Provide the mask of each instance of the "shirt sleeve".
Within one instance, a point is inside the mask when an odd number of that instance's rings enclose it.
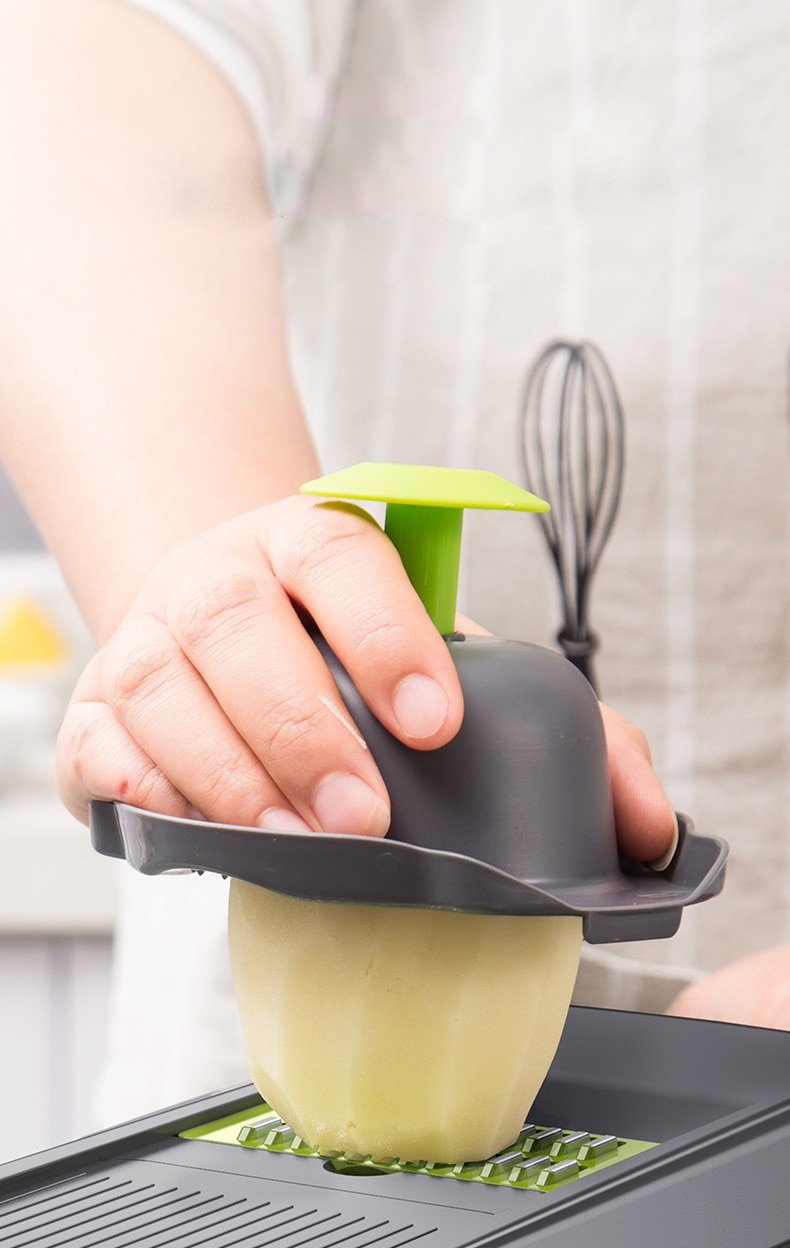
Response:
[[[219,69],[244,103],[258,135],[269,188],[277,212],[290,213],[298,204],[300,191],[316,157],[327,122],[331,100],[344,57],[356,0],[223,0],[123,0],[129,4],[152,15],[189,40]]]

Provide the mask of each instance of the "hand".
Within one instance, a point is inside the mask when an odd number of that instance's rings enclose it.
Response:
[[[667,1009],[668,1014],[770,1028],[790,1030],[790,943],[764,950],[731,964],[682,990]]]
[[[62,799],[83,820],[91,797],[119,801],[179,817],[200,815],[213,821],[274,828],[384,835],[389,823],[389,798],[376,765],[342,704],[330,674],[306,632],[299,610],[309,612],[379,720],[407,746],[430,750],[448,742],[459,728],[463,713],[462,695],[452,660],[405,575],[396,552],[374,521],[355,508],[294,497],[246,513],[176,547],[154,569],[118,628],[90,662],[77,685],[59,737],[56,776]],[[618,825],[625,853],[651,859],[666,848],[674,828],[670,806],[652,770],[645,738],[621,716],[605,711]]]
[[[434,748],[450,740],[462,722],[462,695],[452,660],[404,573],[398,555],[376,524],[360,510],[296,496],[246,513],[176,547],[154,568],[121,624],[88,665],[75,690],[58,741],[56,777],[61,796],[71,811],[84,820],[91,797],[114,799],[179,817],[198,814],[212,821],[285,829],[384,835],[389,823],[389,800],[383,781],[297,611],[304,608],[314,619],[374,713],[389,730],[414,749]]]

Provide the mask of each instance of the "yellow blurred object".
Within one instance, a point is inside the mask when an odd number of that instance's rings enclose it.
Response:
[[[60,664],[67,656],[67,648],[63,640],[37,605],[28,599],[17,599],[0,604],[0,669]]]

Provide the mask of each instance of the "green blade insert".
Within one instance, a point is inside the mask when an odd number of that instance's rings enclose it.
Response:
[[[526,1122],[513,1145],[491,1158],[452,1165],[436,1160],[411,1161],[390,1157],[361,1156],[330,1151],[309,1144],[298,1136],[263,1102],[234,1114],[181,1131],[180,1138],[222,1145],[236,1146],[271,1154],[292,1154],[331,1164],[338,1174],[371,1175],[400,1172],[405,1174],[417,1172],[437,1178],[470,1181],[536,1193],[548,1192],[602,1170],[657,1146],[655,1142],[599,1134],[562,1127],[549,1128]]]
[[[489,471],[381,463],[361,463],[309,482],[301,487],[302,492],[323,497],[386,502],[385,531],[398,551],[408,576],[438,630],[445,636],[454,631],[463,511],[467,508],[543,512],[549,509],[548,503],[498,475]]]

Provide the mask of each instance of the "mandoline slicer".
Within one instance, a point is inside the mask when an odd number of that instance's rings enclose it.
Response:
[[[663,1248],[787,1248],[790,1244],[790,1033],[673,1018],[571,1007],[559,1048],[523,1131],[504,1153],[454,1174],[430,1159],[401,1160],[321,1156],[306,1147],[269,1111],[251,1085],[194,1100],[0,1168],[0,1242],[4,1248],[406,1248]]]
[[[516,1141],[494,1157],[451,1167],[438,1160],[319,1154],[277,1117],[251,1085],[189,1102],[0,1168],[0,1242],[4,1248],[420,1248],[661,1248],[790,1248],[790,1034],[682,1019],[572,1007],[551,1069]],[[349,837],[300,836],[163,819],[126,807],[97,804],[91,813],[95,845],[149,873],[184,867],[217,871],[310,897],[451,906],[490,912],[582,914],[588,940],[646,937],[674,932],[682,907],[720,890],[726,850],[721,842],[696,836],[682,816],[679,851],[664,872],[617,860],[598,708],[587,682],[564,660],[534,647],[453,634],[452,593],[429,607],[456,661],[467,701],[464,725],[455,742],[430,756],[400,748],[366,712],[342,669],[326,654],[348,706],[370,743],[393,796],[393,830],[383,843]],[[482,475],[460,478],[401,469],[385,482],[367,465],[358,488],[348,474],[315,485],[325,495],[393,498],[386,520],[415,582],[414,545],[402,531],[422,527],[418,503],[456,512],[439,520],[447,539],[439,556],[421,534],[416,554],[456,565],[461,505],[538,509],[540,500]]]
[[[463,508],[545,511],[549,504],[492,473],[381,464],[361,464],[303,486],[303,491],[329,498],[387,501],[385,531],[398,549],[409,577],[450,650],[464,691],[465,717],[456,738],[440,750],[421,752],[405,748],[371,715],[341,665],[317,633],[313,637],[331,669],[342,698],[376,760],[392,800],[392,823],[386,839],[273,831],[174,819],[118,803],[92,803],[90,819],[93,844],[101,853],[124,858],[145,875],[185,869],[216,872],[289,894],[319,900],[441,907],[487,913],[582,915],[585,940],[594,943],[670,936],[678,929],[683,907],[715,895],[722,887],[727,849],[720,839],[696,835],[687,816],[678,815],[680,842],[671,863],[663,870],[618,858],[603,727],[595,693],[582,675],[557,654],[531,644],[455,633],[455,607]]]

